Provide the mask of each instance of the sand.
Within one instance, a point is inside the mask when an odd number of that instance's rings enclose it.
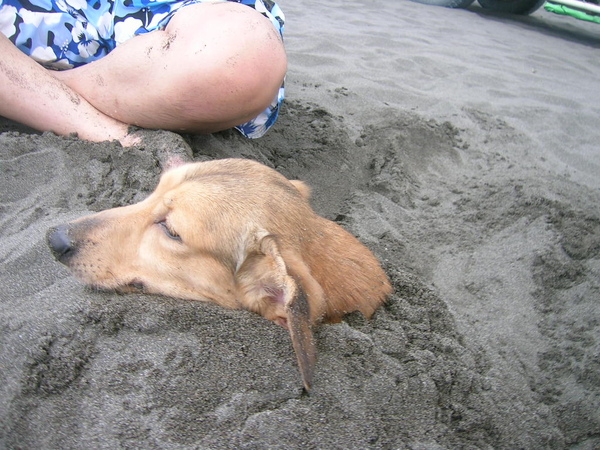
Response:
[[[315,210],[345,226],[376,253],[394,283],[395,293],[370,322],[358,315],[317,330],[319,356],[312,394],[304,394],[287,332],[255,314],[158,296],[122,295],[86,289],[53,259],[44,242],[47,228],[93,211],[138,201],[154,189],[165,150],[184,145],[177,135],[157,131],[144,147],[124,150],[116,143],[91,144],[76,139],[36,133],[4,119],[0,124],[0,287],[0,448],[159,448],[163,449],[290,448],[386,449],[493,448],[600,448],[600,194],[600,27],[542,11],[525,18],[488,13],[475,5],[468,10],[450,10],[397,0],[349,1],[280,0],[287,17],[286,40],[290,61],[285,108],[275,128],[266,137],[252,142],[231,131],[209,136],[184,136],[197,160],[235,156],[257,160],[313,186]]]

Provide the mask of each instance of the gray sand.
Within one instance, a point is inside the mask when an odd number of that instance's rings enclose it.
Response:
[[[43,240],[48,227],[94,211],[142,200],[155,186],[165,150],[182,146],[179,136],[158,131],[146,147],[124,150],[116,143],[95,144],[33,132],[6,120],[0,122],[0,287],[0,448],[340,448],[587,448],[600,448],[600,58],[600,27],[540,12],[526,19],[490,14],[476,7],[463,12],[392,0],[365,2],[281,0],[287,18],[288,98],[277,126],[264,138],[252,142],[231,131],[209,136],[185,136],[197,160],[227,157],[252,158],[313,186],[313,206],[321,214],[342,224],[377,254],[393,282],[395,293],[370,322],[355,314],[342,323],[317,329],[319,354],[313,392],[304,394],[287,332],[259,316],[205,304],[160,297],[99,292],[82,286],[52,257]]]

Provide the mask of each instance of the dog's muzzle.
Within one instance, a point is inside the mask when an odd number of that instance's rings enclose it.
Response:
[[[60,225],[50,229],[47,234],[47,243],[53,254],[56,259],[63,264],[67,264],[69,259],[75,254],[75,247],[73,242],[69,236],[69,225]]]

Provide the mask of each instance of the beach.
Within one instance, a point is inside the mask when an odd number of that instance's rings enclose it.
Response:
[[[0,448],[321,449],[429,449],[600,448],[600,26],[540,10],[527,17],[493,13],[474,5],[463,11],[398,0],[348,1],[280,0],[286,19],[285,42],[289,60],[285,101],[277,124],[261,139],[249,140],[232,130],[205,136],[150,131],[143,146],[124,148],[117,142],[94,143],[37,132],[0,117],[0,288]],[[251,312],[227,310],[211,304],[149,295],[102,292],[84,286],[53,258],[44,240],[48,228],[90,213],[140,201],[152,192],[160,176],[165,152],[189,146],[196,161],[233,157],[254,159],[312,187],[312,205],[319,214],[342,225],[375,253],[393,283],[394,293],[370,321],[355,313],[339,324],[319,326],[315,331],[318,355],[312,391],[304,392],[287,331]]]

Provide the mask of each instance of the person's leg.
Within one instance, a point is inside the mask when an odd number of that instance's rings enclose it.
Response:
[[[78,134],[80,138],[93,141],[99,141],[117,139],[125,144],[129,142],[127,137],[128,125],[112,118],[100,112],[76,92],[55,78],[44,68],[20,51],[0,32],[0,105],[0,115],[19,122],[41,131],[52,131],[61,135]]]
[[[157,128],[195,132],[212,132],[229,128],[252,119],[264,110],[275,98],[284,78],[287,67],[287,59],[281,38],[269,20],[250,7],[232,2],[220,3],[202,3],[186,6],[176,13],[165,29],[137,36],[125,42],[102,59],[74,69],[53,74],[103,112],[119,121],[147,128]]]

